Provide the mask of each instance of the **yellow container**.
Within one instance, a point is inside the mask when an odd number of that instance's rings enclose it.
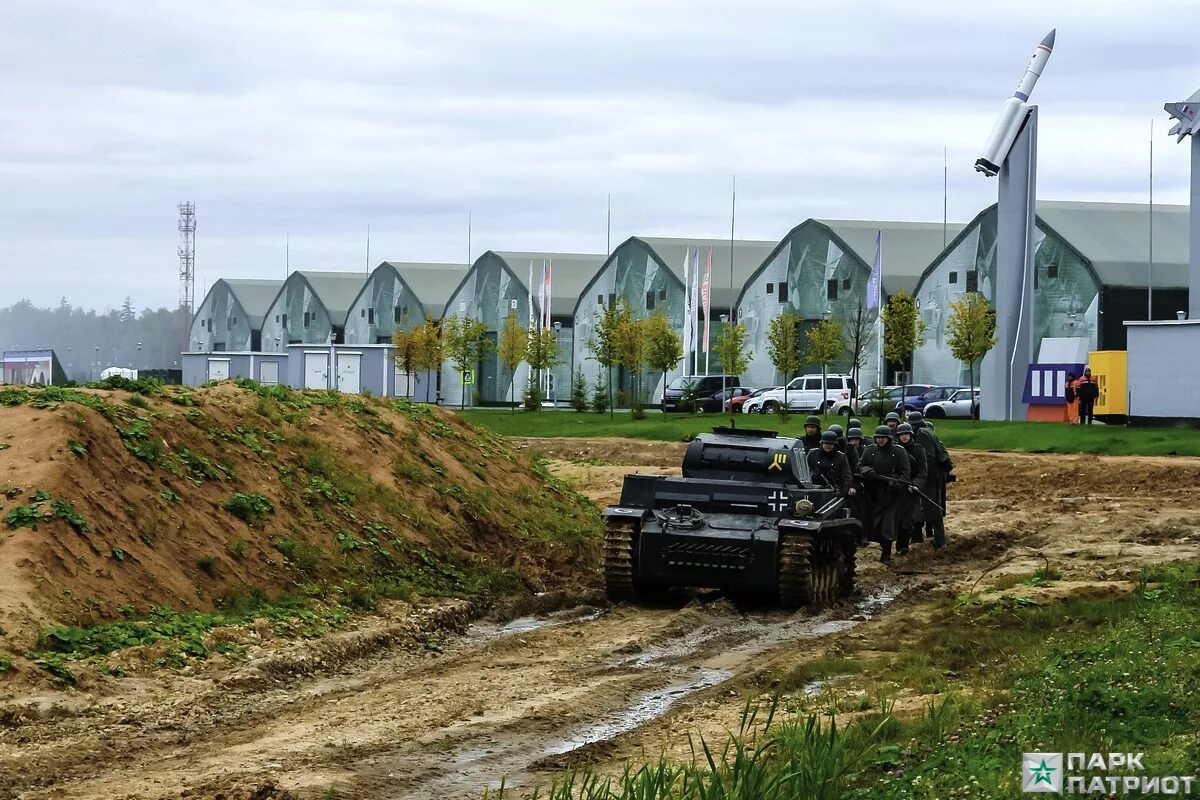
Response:
[[[1090,351],[1088,358],[1088,365],[1098,384],[1099,394],[1094,410],[1095,415],[1127,415],[1127,351]]]

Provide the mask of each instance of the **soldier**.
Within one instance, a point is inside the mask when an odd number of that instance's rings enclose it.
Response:
[[[928,477],[927,459],[924,447],[915,440],[913,428],[909,423],[901,423],[896,430],[897,439],[909,456],[909,471],[907,479],[913,485],[905,487],[903,509],[900,516],[898,538],[896,552],[901,555],[908,552],[910,542],[914,539],[914,533],[920,530],[923,523],[922,502],[917,492],[923,489]]]
[[[887,414],[883,423],[892,430],[893,434],[902,421],[898,412],[892,411]]]
[[[947,479],[953,469],[953,465],[946,449],[934,431],[932,425],[926,422],[921,412],[912,412],[909,416],[909,420],[916,433],[916,439],[923,446],[927,458],[928,476],[922,491],[936,503],[922,497],[922,512],[924,519],[925,531],[932,540],[934,549],[942,549],[945,545],[945,527],[944,523]],[[918,534],[914,541],[921,541],[922,537]]]
[[[847,425],[847,429],[857,428],[861,429],[862,427],[860,420],[856,418],[849,418]]]
[[[905,488],[896,481],[906,481],[909,473],[909,461],[907,453],[902,446],[893,444],[893,430],[885,425],[875,428],[874,443],[866,448],[859,463],[858,473],[868,487],[867,493],[871,506],[871,518],[872,530],[881,543],[881,563],[891,562],[892,544],[897,539],[898,515]]]
[[[845,453],[850,469],[854,476],[854,487],[856,491],[852,493],[848,506],[852,515],[862,523],[859,543],[861,547],[870,537],[870,518],[868,498],[861,480],[857,475],[858,465],[864,450],[863,437],[863,432],[860,427],[850,427],[847,433],[847,445]]]
[[[801,439],[802,447],[805,452],[818,448],[821,440],[821,418],[815,415],[809,415],[806,419],[804,425],[804,434]]]
[[[828,429],[836,435],[837,441],[837,448],[839,452],[846,453],[846,440],[844,436],[843,427],[839,424],[831,424]]]
[[[858,493],[852,483],[852,474],[846,456],[837,450],[837,436],[831,431],[827,431],[822,435],[819,447],[808,451],[807,458],[809,469],[814,481],[833,488],[845,497],[850,497]]]

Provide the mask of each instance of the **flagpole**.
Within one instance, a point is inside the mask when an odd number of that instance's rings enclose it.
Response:
[[[691,363],[690,345],[691,340],[689,315],[691,307],[691,302],[689,275],[690,245],[685,247],[685,256],[683,266],[684,300],[683,335],[683,345],[685,349],[684,366],[684,375],[691,375]]]
[[[882,296],[882,276],[883,272],[882,241],[882,229],[878,233],[877,257],[879,264],[879,272],[878,281],[875,291],[876,295],[877,327],[877,376],[876,381],[878,386],[886,386],[886,366],[884,360],[884,326],[882,314],[883,309]]]

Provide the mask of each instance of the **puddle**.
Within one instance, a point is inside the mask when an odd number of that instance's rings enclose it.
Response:
[[[832,683],[832,679],[822,679],[809,682],[803,687],[802,691],[805,696],[810,697],[818,694],[823,691],[825,687]]]
[[[516,618],[503,625],[485,622],[475,623],[470,626],[467,633],[467,637],[484,638],[500,637],[528,633],[545,628],[549,628],[595,620],[604,613],[604,609],[583,607],[541,616],[530,615]]]
[[[722,683],[732,677],[733,672],[724,670],[700,669],[693,671],[692,677],[672,682],[666,686],[643,695],[637,702],[615,713],[588,724],[572,732],[570,738],[549,744],[544,751],[544,756],[562,755],[590,744],[610,740],[663,716],[677,703],[689,695]]]

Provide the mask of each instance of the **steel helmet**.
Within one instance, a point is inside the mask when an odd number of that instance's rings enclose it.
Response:
[[[889,421],[894,420],[900,423],[901,419],[900,416],[897,412],[893,411],[892,412],[888,412],[885,418],[885,421]]]
[[[833,431],[827,431],[821,434],[821,444],[828,443],[834,444],[836,445],[838,437]]]
[[[858,438],[860,439],[864,438],[864,433],[860,427],[851,427],[847,434],[847,438]]]
[[[843,427],[839,424],[831,424],[828,430],[834,434],[839,437],[843,435]]]
[[[857,428],[861,428],[861,423],[859,419],[855,418],[848,419],[847,427],[850,429]]]
[[[890,439],[892,437],[893,433],[892,429],[884,424],[876,428],[874,435],[876,437],[886,437]]]
[[[908,423],[903,423],[896,427],[895,433],[896,435],[905,434],[913,434],[914,430],[912,426]]]
[[[806,419],[804,425],[806,427],[812,425],[820,427],[821,423],[820,417],[813,415],[809,415]]]

